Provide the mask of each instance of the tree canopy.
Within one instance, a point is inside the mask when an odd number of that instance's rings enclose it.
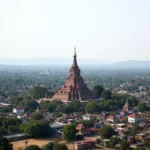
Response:
[[[45,137],[50,136],[52,132],[51,127],[50,127],[48,122],[42,121],[30,121],[26,123],[23,123],[20,127],[20,131],[24,132],[24,133],[28,134],[32,137]]]
[[[71,125],[65,125],[63,129],[63,138],[67,141],[69,142],[72,141],[76,140],[76,135],[78,131],[76,130],[76,126],[73,124],[69,124]]]
[[[39,112],[33,112],[30,117],[32,120],[39,120],[43,119],[43,114]]]
[[[49,93],[47,88],[45,87],[40,86],[36,86],[32,88],[29,92],[32,98],[35,99],[40,98],[44,98],[47,94],[48,96],[48,92]]]
[[[108,90],[104,90],[102,93],[102,98],[105,100],[111,99],[112,93]]]
[[[0,150],[13,150],[13,145],[5,138],[0,138]]]
[[[93,94],[96,98],[100,98],[102,94],[102,93],[105,89],[101,86],[99,85],[95,85],[97,86],[94,86],[93,90]]]
[[[109,139],[115,132],[113,128],[112,127],[108,125],[106,125],[102,126],[99,130],[99,133],[102,137],[103,138]]]
[[[128,141],[124,140],[123,140],[120,145],[120,149],[123,150],[128,150],[130,145]]]
[[[53,150],[68,150],[68,148],[66,144],[55,144],[53,148]]]
[[[53,148],[55,144],[54,142],[49,142],[49,143],[45,145],[42,149],[43,150],[53,150]]]
[[[108,145],[107,143],[107,147],[112,148],[114,148],[115,145],[120,143],[121,141],[122,140],[118,137],[111,137],[109,140]]]
[[[138,106],[139,111],[143,112],[148,110],[148,108],[146,104],[147,103],[139,103]]]
[[[89,101],[85,106],[85,112],[88,113],[93,113],[98,112],[98,107],[97,102],[93,101]]]
[[[42,150],[36,145],[31,145],[26,148],[24,149],[27,150]]]

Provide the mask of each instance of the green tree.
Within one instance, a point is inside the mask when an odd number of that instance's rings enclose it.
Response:
[[[54,142],[49,142],[49,143],[45,145],[42,149],[43,150],[53,150],[53,148],[55,144]]]
[[[81,120],[80,123],[84,125],[85,128],[93,127],[94,125],[94,120]]]
[[[0,107],[0,112],[8,113],[9,111],[9,113],[12,112],[12,106],[7,106],[9,107]]]
[[[134,123],[132,127],[131,132],[131,133],[134,138],[139,128],[138,124],[136,123]]]
[[[18,127],[14,126],[11,126],[11,124],[8,128],[8,133],[16,133],[18,131]]]
[[[5,138],[0,138],[0,150],[13,150],[13,145]]]
[[[103,126],[99,129],[99,133],[102,137],[103,138],[107,138],[108,139],[115,133],[114,129],[110,126],[109,125],[105,125]]]
[[[23,99],[23,97],[20,97],[14,96],[12,97],[11,97],[9,101],[10,103],[11,104],[17,106]]]
[[[53,148],[53,150],[68,150],[68,148],[66,144],[55,144]]]
[[[102,93],[102,98],[105,100],[111,99],[111,97],[112,93],[108,90],[104,90]]]
[[[42,150],[36,145],[31,145],[26,148],[24,149],[27,150]]]
[[[0,137],[5,134],[7,133],[7,130],[4,126],[0,126]]]
[[[36,86],[32,88],[29,92],[33,100],[34,99],[39,98],[43,98],[49,93],[47,88],[46,87]]]
[[[4,118],[2,122],[2,125],[6,128],[8,128],[10,126],[19,126],[17,125],[21,124],[21,120],[14,118]]]
[[[69,104],[68,102],[68,107],[70,110],[70,112],[76,112],[83,111],[82,104],[79,100],[72,100]]]
[[[25,107],[25,110],[28,111],[32,111],[36,110],[39,104],[35,101],[30,99],[31,98],[27,99],[25,98],[24,100],[20,101],[19,106]]]
[[[48,105],[48,112],[53,112],[55,108],[50,102]]]
[[[138,106],[139,111],[143,112],[148,110],[148,108],[146,104],[147,103],[140,103]]]
[[[25,123],[21,124],[20,129],[20,131],[30,135],[32,137],[36,137],[34,138],[39,137],[46,137],[50,135],[52,131],[50,125],[49,127],[49,123],[44,121],[32,121]]]
[[[32,120],[39,120],[43,119],[43,117],[42,113],[38,112],[33,112],[30,117]]]
[[[120,150],[128,150],[130,145],[129,142],[128,142],[125,140],[123,140],[120,145]]]
[[[48,104],[51,102],[47,100],[43,100],[45,101],[41,101],[39,105],[41,110],[46,111],[48,110]]]
[[[112,148],[114,148],[115,145],[120,143],[121,141],[121,139],[117,137],[111,137],[109,143],[108,142],[107,147]]]
[[[105,89],[101,86],[99,85],[95,85],[97,86],[94,86],[93,90],[93,94],[96,98],[100,98],[102,94],[102,93]]]
[[[133,150],[145,150],[145,148],[136,148]]]
[[[55,111],[60,112],[65,112],[66,107],[66,103],[65,105],[62,101],[56,100],[52,101],[51,103],[53,106],[55,110]]]
[[[72,141],[76,140],[76,135],[78,131],[76,130],[76,126],[73,124],[69,125],[65,125],[63,129],[63,138],[67,141],[69,142]]]
[[[85,106],[85,112],[88,113],[94,113],[98,112],[98,106],[96,102],[94,101],[89,101]]]

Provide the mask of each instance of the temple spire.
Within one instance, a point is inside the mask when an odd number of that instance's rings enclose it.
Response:
[[[74,56],[73,62],[73,66],[77,66],[77,62],[76,58],[77,56],[76,51],[76,47],[74,47],[74,54],[73,58]]]
[[[76,51],[76,47],[74,47],[74,57],[77,57]]]

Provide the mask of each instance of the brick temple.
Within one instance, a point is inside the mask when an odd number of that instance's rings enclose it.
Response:
[[[64,84],[55,94],[52,98],[52,100],[60,100],[66,103],[67,102],[73,100],[78,100],[83,101],[91,99],[93,97],[92,93],[85,83],[84,82],[84,81],[81,75],[80,74],[80,70],[78,66],[77,61],[76,48],[74,48],[73,64],[72,65],[69,71],[69,75],[66,80]]]

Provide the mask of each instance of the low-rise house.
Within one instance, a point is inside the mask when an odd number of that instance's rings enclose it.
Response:
[[[105,146],[106,146],[109,141],[109,139],[103,139],[100,144],[100,145]]]
[[[44,119],[50,121],[54,121],[55,119],[55,118],[53,113],[45,112],[44,114],[43,112]]]
[[[133,149],[138,148],[144,148],[145,146],[145,144],[141,142],[138,143],[129,145],[131,146],[129,147]]]
[[[117,144],[114,146],[115,150],[120,150],[120,144]]]
[[[107,117],[106,121],[113,123],[114,123],[116,119],[115,116],[111,115]]]
[[[14,141],[23,140],[28,138],[30,136],[27,134],[20,133],[22,134],[16,134],[4,136],[6,138],[11,142]]]
[[[136,134],[135,137],[137,140],[144,141],[144,140],[146,136],[145,134],[141,133],[140,134]]]
[[[92,128],[88,128],[88,130],[90,134],[90,135],[97,134],[99,130],[96,128],[94,127],[90,127]]]
[[[13,113],[18,114],[23,114],[24,112],[24,108],[20,107],[15,107],[17,108],[13,108]]]
[[[127,139],[128,142],[133,143],[135,141],[133,136],[128,136]]]
[[[125,128],[127,125],[123,123],[118,123],[117,125],[116,123],[116,128]]]
[[[85,114],[83,115],[82,116],[83,120],[91,120],[96,118],[95,115],[89,114]]]
[[[6,117],[11,118],[16,118],[17,116],[17,114],[9,113],[9,115],[8,113]]]
[[[134,114],[130,114],[128,117],[128,122],[131,123],[136,123],[140,122],[141,119],[139,114],[133,113]]]
[[[99,130],[95,127],[85,128],[83,124],[78,124],[76,128],[78,130],[78,134],[86,135],[90,135],[97,134]]]
[[[91,149],[95,147],[95,142],[93,140],[87,139],[88,140],[83,140],[78,142],[74,142],[74,149],[77,150]]]
[[[55,130],[59,129],[63,129],[63,127],[67,124],[63,123],[60,123],[56,122],[58,123],[53,123],[51,126],[52,129],[57,129]]]
[[[17,118],[19,119],[24,123],[28,121],[28,117],[27,116],[23,114],[24,115],[20,114],[16,116],[18,117]]]
[[[11,106],[11,104],[5,103],[0,103],[0,107],[7,107]]]
[[[145,141],[150,141],[150,135],[142,133],[138,134],[135,135],[136,140],[144,142]]]

